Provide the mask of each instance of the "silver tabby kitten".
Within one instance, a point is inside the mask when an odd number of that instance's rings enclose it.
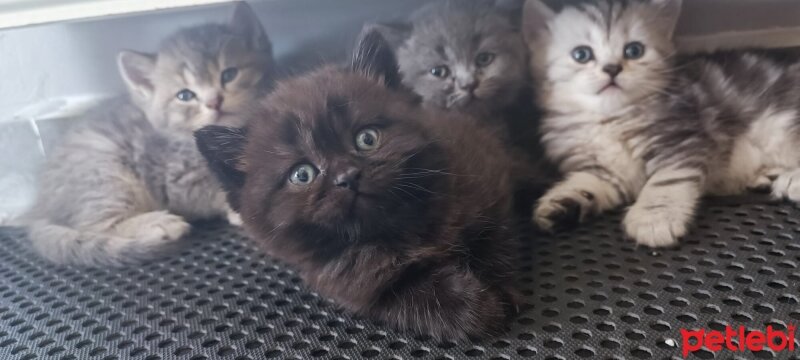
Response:
[[[189,220],[228,215],[226,199],[195,146],[192,131],[209,124],[241,125],[235,115],[259,98],[259,92],[270,85],[273,63],[270,41],[250,8],[241,2],[229,24],[210,24],[184,29],[165,41],[156,55],[124,51],[118,57],[119,68],[129,91],[129,98],[111,101],[90,113],[83,122],[70,131],[43,167],[36,204],[25,217],[33,247],[46,258],[57,263],[96,265],[116,265],[144,258],[190,231]]]
[[[689,230],[699,198],[704,194],[726,195],[741,193],[750,188],[769,187],[775,197],[800,201],[800,58],[788,52],[738,51],[680,58],[675,56],[672,36],[681,8],[681,0],[657,0],[643,1],[601,0],[568,7],[557,13],[538,0],[527,0],[524,17],[524,33],[529,46],[533,50],[532,67],[539,90],[539,101],[548,113],[542,124],[543,140],[549,157],[558,163],[566,178],[540,199],[533,218],[541,228],[550,229],[572,218],[583,219],[587,216],[632,203],[624,219],[624,232],[640,244],[657,247],[674,245]]]
[[[517,99],[519,93],[528,83],[526,49],[519,30],[519,19],[515,19],[512,9],[515,1],[505,0],[440,0],[424,6],[412,14],[409,22],[392,24],[374,24],[365,26],[364,33],[375,30],[379,31],[395,50],[402,78],[403,84],[420,96],[426,104],[445,109],[490,110],[501,109]]]

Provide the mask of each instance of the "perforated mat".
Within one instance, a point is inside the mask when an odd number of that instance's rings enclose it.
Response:
[[[387,331],[367,321],[352,319],[326,300],[305,289],[297,276],[280,264],[259,254],[237,231],[207,224],[197,230],[183,253],[142,266],[119,270],[99,269],[90,270],[46,265],[25,248],[20,230],[7,229],[0,232],[0,359],[309,359],[452,359],[475,358],[502,359],[680,359],[680,328],[722,329],[728,324],[762,330],[768,325],[785,329],[788,324],[800,322],[800,241],[800,211],[783,204],[707,205],[694,232],[679,249],[653,251],[633,246],[619,231],[619,214],[592,221],[576,232],[535,240],[521,252],[523,264],[518,286],[526,297],[523,312],[511,325],[507,334],[497,339],[468,342],[439,341]],[[712,359],[796,359],[800,353],[773,353],[768,350],[757,353],[697,352],[689,358]]]

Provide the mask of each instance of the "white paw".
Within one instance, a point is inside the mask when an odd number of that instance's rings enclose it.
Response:
[[[243,225],[243,221],[240,215],[240,214],[237,213],[231,210],[230,209],[227,213],[227,219],[229,223],[230,224],[236,226],[241,226]]]
[[[778,199],[787,199],[796,202],[800,202],[800,170],[796,170],[779,175],[772,184],[772,196]]]
[[[182,217],[163,211],[157,211],[139,215],[137,220],[141,221],[137,237],[147,241],[174,241],[179,239],[188,233],[190,229],[190,225]]]
[[[582,222],[593,206],[594,196],[590,192],[576,190],[560,191],[555,190],[549,193],[539,201],[534,212],[533,220],[540,229],[550,232],[559,227],[563,227],[577,224]]]
[[[628,211],[623,222],[624,229],[627,235],[633,239],[639,244],[651,247],[667,247],[676,245],[679,239],[687,234],[689,224],[691,220],[691,209],[685,209],[673,207],[666,205],[658,205],[648,206],[636,204]]]

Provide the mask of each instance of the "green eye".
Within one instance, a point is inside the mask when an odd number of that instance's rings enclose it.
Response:
[[[379,137],[380,135],[378,131],[372,128],[366,128],[358,133],[355,140],[357,148],[362,151],[369,151],[373,150],[377,148],[379,144]]]
[[[176,94],[176,98],[181,101],[186,102],[190,101],[196,98],[196,94],[190,90],[188,89],[183,89]]]
[[[237,77],[238,73],[238,69],[233,67],[224,70],[221,75],[221,80],[223,85],[228,83],[232,81]]]
[[[645,47],[642,43],[638,42],[631,42],[626,45],[624,49],[624,58],[633,60],[638,59],[644,56],[645,52]]]
[[[315,167],[311,165],[307,164],[303,164],[298,166],[293,169],[292,174],[289,180],[290,183],[301,186],[307,186],[311,184],[315,179],[317,175],[317,171]]]
[[[449,68],[445,65],[441,65],[433,68],[429,72],[434,76],[438,78],[445,78],[449,76],[450,72]]]
[[[485,67],[491,64],[492,63],[496,56],[495,54],[488,52],[482,52],[484,53],[479,53],[476,57],[476,65],[480,67]]]
[[[571,55],[574,60],[579,63],[584,64],[594,59],[593,51],[590,47],[586,46],[579,46],[572,50]]]

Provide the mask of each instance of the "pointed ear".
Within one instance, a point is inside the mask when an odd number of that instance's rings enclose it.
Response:
[[[682,0],[652,0],[652,4],[657,7],[657,15],[655,19],[664,34],[669,34],[669,39],[673,38],[676,27],[681,15],[682,5]]]
[[[351,69],[355,72],[375,79],[381,82],[390,88],[396,88],[400,86],[401,80],[398,64],[393,50],[389,44],[379,31],[374,29],[361,34],[352,57]]]
[[[254,49],[271,52],[271,42],[259,19],[251,7],[247,2],[241,1],[236,4],[233,15],[229,23],[231,27],[236,33],[246,37],[248,40],[248,45]]]
[[[410,23],[400,22],[396,22],[392,23],[373,23],[364,25],[361,32],[360,38],[363,38],[367,34],[371,32],[376,31],[380,34],[391,48],[396,51],[401,46],[402,46],[411,35],[413,27]]]
[[[246,128],[236,128],[212,125],[197,130],[194,135],[199,150],[207,161],[211,171],[219,181],[224,189],[228,194],[228,201],[234,210],[239,211],[240,202],[239,195],[245,182],[245,163],[243,158],[247,132]]]
[[[541,0],[527,0],[524,5],[523,11],[522,30],[523,35],[526,41],[530,42],[534,40],[544,32],[548,30],[548,24],[556,15],[555,11],[553,10]]]
[[[118,54],[117,61],[119,70],[122,77],[132,95],[140,99],[148,99],[153,96],[154,86],[151,78],[154,72],[156,63],[156,59],[154,55],[130,51],[123,51]]]

